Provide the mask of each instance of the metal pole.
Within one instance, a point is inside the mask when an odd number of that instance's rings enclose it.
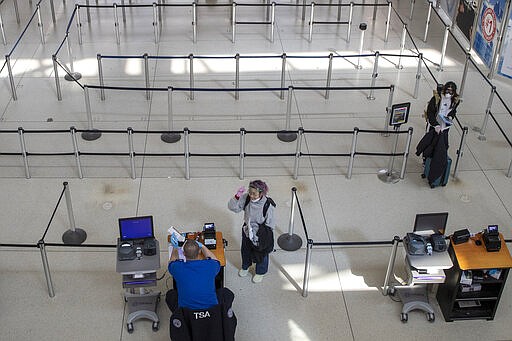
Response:
[[[480,134],[478,137],[479,140],[484,141],[486,140],[485,133],[486,128],[491,110],[492,105],[495,92],[496,92],[496,88],[494,85],[491,89],[491,92],[488,101],[487,107],[485,113],[484,120],[482,124],[482,126],[479,130]]]
[[[88,121],[87,128],[89,130],[93,130],[93,126],[92,117],[90,100],[89,93],[89,89],[87,85],[84,85],[84,93],[86,110],[87,118],[87,123]]]
[[[10,85],[11,86],[12,96],[13,100],[16,101],[17,99],[16,87],[13,76],[12,69],[10,61],[10,56],[8,55],[5,56]]]
[[[387,133],[388,129],[388,125],[391,113],[393,99],[394,91],[394,85],[390,85],[390,91],[388,99],[388,103],[386,108],[386,112],[385,123],[384,129]],[[388,135],[386,132],[385,136],[389,136]]]
[[[301,153],[302,138],[303,138],[304,131],[303,127],[299,127],[298,132],[298,136],[296,148],[295,158],[293,179],[296,180],[298,179],[299,161],[300,161]]]
[[[70,224],[70,229],[75,232],[76,226],[75,219],[74,217],[72,204],[69,187],[67,182],[64,182],[65,192],[64,191],[66,203],[68,216]]]
[[[302,21],[305,21],[306,5],[306,0],[303,0],[302,3],[302,15],[301,17]]]
[[[121,0],[122,16],[123,23],[127,22],[126,21],[126,10],[124,6],[124,0]],[[98,0],[96,0],[96,4],[98,4]],[[131,4],[131,1],[130,2]]]
[[[376,81],[376,79],[378,76],[378,65],[379,55],[379,51],[376,51],[375,53],[373,69],[372,74],[372,78],[370,87],[371,87],[369,95],[367,97],[368,100],[375,100],[374,93],[374,89]]]
[[[28,179],[31,177],[30,174],[29,169],[28,158],[24,136],[24,129],[21,127],[18,128],[18,132],[20,143],[21,153],[23,157],[25,173],[26,178]]]
[[[466,57],[463,72],[461,81],[460,86],[459,96],[462,98],[463,96],[467,74],[469,67],[469,62],[471,57],[470,53],[466,51]]]
[[[53,0],[50,0],[50,6],[52,18],[52,22],[55,23],[56,23],[56,19],[55,12],[54,4]]]
[[[155,2],[153,2],[153,20],[154,36],[155,44],[159,43],[158,42],[158,35],[159,37],[158,28],[158,16],[157,3]]]
[[[329,56],[328,67],[326,84],[326,88],[325,95],[324,94],[325,99],[328,99],[329,97],[330,90],[329,90],[331,82],[332,74],[332,73],[333,53],[330,53]]]
[[[133,129],[130,127],[128,127],[127,130],[128,141],[129,153],[131,169],[131,177],[132,179],[136,179],[135,159],[135,156],[133,142]]]
[[[284,95],[285,79],[286,61],[287,57],[285,52],[281,56],[282,60],[281,77],[281,82],[280,99],[282,100],[284,99]]]
[[[238,100],[239,98],[239,67],[240,57],[239,53],[236,53],[235,58],[235,99]]]
[[[355,127],[353,131],[351,150],[348,168],[347,175],[347,179],[351,179],[355,157],[356,148],[357,144],[357,139],[359,131],[359,127]]]
[[[169,143],[173,143],[177,142],[182,139],[181,138],[181,134],[173,132],[174,131],[173,116],[173,104],[172,106],[173,87],[169,87],[167,88],[168,106],[168,132],[165,132],[161,134],[161,140],[164,142]]]
[[[407,33],[407,25],[405,24],[403,24],[402,36],[401,38],[400,51],[398,63],[396,66],[397,69],[402,69],[403,67],[401,64],[401,60],[402,56],[405,46],[406,37]]]
[[[78,41],[81,46],[82,44],[82,27],[79,10],[80,8],[78,4],[75,5],[76,11],[76,21],[78,37]]]
[[[78,171],[79,178],[82,180],[83,176],[80,159],[80,153],[78,148],[78,144],[76,134],[76,128],[74,127],[70,127],[70,130],[73,147],[74,151],[75,159]]]
[[[314,10],[315,4],[313,1],[311,4],[310,16],[309,27],[309,42],[312,42],[313,27],[314,21]]]
[[[189,54],[189,71],[190,95],[189,93],[190,100],[194,100],[194,89],[193,91],[194,85],[194,77],[193,58],[193,54]]]
[[[74,65],[73,58],[70,41],[69,35],[70,34],[66,33],[66,42],[68,55],[70,66],[70,70],[72,75],[74,75]]]
[[[239,179],[242,180],[244,179],[245,163],[245,141],[246,131],[244,128],[240,128],[240,145],[239,166]]]
[[[392,2],[389,0],[388,1],[388,9],[386,23],[385,36],[384,41],[387,42],[388,42],[389,32],[390,22],[391,16]]]
[[[189,130],[186,126],[184,129],[184,144],[185,164],[185,176],[186,180],[190,180],[190,167],[189,138]]]
[[[146,98],[148,101],[151,97],[151,93],[149,89],[150,87],[149,73],[148,54],[146,53],[143,54],[144,64],[145,75],[146,93]]]
[[[17,0],[13,0],[15,12],[17,23],[18,24],[20,24],[20,18],[18,5]]]
[[[61,90],[59,77],[57,63],[56,59],[56,55],[52,55],[53,66],[54,70],[54,74],[56,86],[57,97],[60,102],[62,99],[62,95]]]
[[[271,9],[271,40],[272,44],[274,42],[274,38],[275,22],[275,9],[276,3],[274,2],[272,2]]]
[[[392,251],[389,260],[384,282],[382,294],[386,297],[389,293],[389,286],[388,286],[390,278],[393,272],[395,263],[398,244],[400,242],[400,238],[396,235],[393,240]]]
[[[291,203],[290,213],[289,226],[288,235],[291,236],[293,235],[294,225],[295,208],[296,206],[297,200],[296,193],[297,189],[298,188],[294,187],[290,190],[292,190],[292,194]]]
[[[97,54],[98,75],[99,79],[100,87],[101,85],[100,92],[100,98],[103,102],[105,99],[105,91],[103,87],[104,87],[104,80],[103,76],[102,63],[101,54]]]
[[[364,43],[364,38],[366,28],[367,30],[367,25],[366,23],[362,23],[358,26],[361,31],[360,45],[358,58],[357,61],[356,69],[361,69],[362,67],[360,63],[360,55],[362,55]]]
[[[402,166],[400,174],[400,179],[404,179],[406,169],[406,165],[407,163],[410,150],[410,147],[412,139],[413,128],[409,126],[407,138],[405,151],[404,152]]]
[[[397,148],[398,143],[400,126],[398,125],[399,126],[394,126],[395,137],[395,141],[394,146],[392,151],[392,155],[390,157],[388,165],[388,170],[387,175],[389,176],[393,175],[393,171],[395,156]]]
[[[237,3],[233,2],[232,7],[232,43],[235,43],[236,29],[236,4]]]
[[[113,11],[114,23],[115,29],[116,41],[119,46],[120,43],[120,39],[119,24],[117,12],[117,5],[115,2],[113,5]]]
[[[287,107],[285,123],[285,130],[288,131],[290,130],[291,110],[293,95],[293,86],[289,86],[288,89]]]
[[[512,177],[512,160],[511,160],[506,176],[507,177],[509,178]]]
[[[87,4],[86,10],[87,18],[87,22],[89,23],[91,22],[90,9],[89,4],[90,4],[89,0],[86,0],[86,6]]]
[[[464,151],[465,142],[468,132],[468,128],[463,126],[461,139],[460,141],[459,148],[457,151],[457,156],[454,168],[453,175],[454,179],[456,177],[458,170],[458,168],[459,162],[463,155]]]
[[[41,16],[40,7],[39,3],[36,7],[37,15],[38,19],[38,23],[37,24],[39,28],[40,34],[41,42],[44,46],[45,42],[43,28],[43,24]]]
[[[352,22],[353,15],[353,11],[354,3],[352,2],[350,2],[349,12],[349,16],[347,32],[347,42],[350,42],[350,37]]]
[[[421,53],[419,53],[418,57],[418,61],[417,68],[415,86],[414,91],[413,98],[418,99],[419,85],[421,77],[421,72],[423,60],[423,54]]]
[[[378,0],[375,0],[374,2],[373,11],[372,20],[375,21],[376,19],[377,12],[377,8]]]
[[[441,53],[441,57],[439,66],[438,71],[443,71],[443,68],[446,51],[447,44],[449,32],[450,27],[449,26],[445,26],[445,31],[444,35],[442,48]]]
[[[338,0],[337,13],[337,21],[341,21],[342,11],[342,0]]]
[[[47,255],[44,242],[43,240],[39,240],[38,243],[38,247],[40,251],[43,267],[44,272],[46,280],[48,291],[49,296],[53,298],[55,295],[54,289],[51,277]]]
[[[196,43],[197,41],[197,9],[196,2],[193,2],[192,5],[192,18],[193,36],[193,43]]]
[[[410,11],[409,19],[411,20],[413,19],[413,15],[414,11],[415,0],[411,0]]]
[[[427,39],[429,27],[431,16],[432,9],[432,5],[431,1],[428,1],[428,10],[427,17],[426,21],[425,30],[423,41],[426,42],[427,42]]]
[[[2,16],[0,11],[0,30],[2,38],[3,44],[4,45],[8,44],[7,43],[5,33],[3,21]]]
[[[313,243],[314,242],[310,239],[307,240],[306,254],[305,267],[303,283],[303,288],[302,295],[303,297],[307,297],[308,293],[308,287],[310,270],[311,254]]]

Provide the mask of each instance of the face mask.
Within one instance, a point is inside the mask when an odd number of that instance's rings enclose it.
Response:
[[[253,203],[257,202],[262,198],[258,198],[256,199],[251,199],[251,203],[252,201]]]
[[[452,97],[452,94],[448,93],[447,93],[444,95],[446,99],[447,97],[448,99]]]

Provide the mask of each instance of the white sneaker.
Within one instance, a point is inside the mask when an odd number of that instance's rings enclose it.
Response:
[[[238,273],[239,276],[242,277],[246,277],[248,274],[249,270],[247,269],[243,270],[245,269],[240,269]]]
[[[262,282],[264,275],[255,274],[252,279],[253,284],[254,283],[258,283]]]

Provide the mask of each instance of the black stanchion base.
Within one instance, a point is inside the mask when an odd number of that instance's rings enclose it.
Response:
[[[277,242],[280,247],[284,250],[289,251],[294,251],[298,249],[302,246],[302,241],[301,237],[295,234],[290,235],[287,233],[280,236],[279,235]]]
[[[81,136],[84,140],[91,141],[95,140],[101,137],[102,133],[96,129],[91,129],[93,130],[89,130],[82,132]]]
[[[75,231],[74,231],[70,229],[65,232],[62,236],[62,239],[64,244],[73,245],[79,245],[83,243],[86,239],[87,238],[87,234],[84,230],[79,228],[75,228]]]
[[[181,134],[177,133],[164,133],[161,135],[161,139],[163,142],[170,143],[175,143],[181,140]]]
[[[400,175],[397,173],[393,171],[391,171],[391,172],[386,169],[380,169],[377,175],[380,180],[386,183],[395,183],[399,182],[400,178]]]
[[[289,131],[283,130],[281,132],[280,130],[277,134],[278,139],[284,142],[292,142],[296,140],[297,138],[297,134],[298,133]]]
[[[77,72],[74,72],[70,74],[66,74],[64,77],[65,80],[70,81],[74,81],[78,80],[82,78],[82,76],[81,74]]]

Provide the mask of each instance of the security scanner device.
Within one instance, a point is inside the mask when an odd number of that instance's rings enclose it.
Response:
[[[496,252],[500,250],[501,248],[501,242],[497,225],[490,225],[484,230],[483,235],[483,240],[487,251],[490,252]]]
[[[120,236],[117,240],[117,251],[116,272],[122,274],[122,285],[125,290],[124,297],[128,307],[127,328],[128,332],[132,333],[134,329],[133,322],[139,319],[148,319],[153,322],[152,327],[153,331],[158,331],[160,322],[157,312],[158,303],[160,300],[160,291],[154,292],[146,288],[156,286],[157,278],[156,274],[160,267],[159,242],[154,238],[153,216],[143,216],[139,217],[119,218],[119,228]]]
[[[204,241],[204,245],[209,249],[216,249],[216,237],[215,224],[213,223],[205,223],[203,227],[203,230],[202,234]]]
[[[435,319],[434,311],[428,300],[428,294],[427,285],[435,285],[445,282],[446,278],[444,270],[452,267],[453,263],[447,251],[447,245],[444,236],[448,214],[449,213],[438,213],[418,214],[416,217],[413,233],[408,233],[403,239],[405,254],[405,267],[407,275],[407,282],[401,285],[388,286],[389,279],[394,270],[394,263],[396,256],[396,250],[394,250],[389,263],[384,288],[384,294],[388,294],[392,296],[397,296],[403,305],[400,316],[400,320],[404,323],[408,321],[408,313],[413,310],[421,310],[425,312],[428,321],[433,322]]]

